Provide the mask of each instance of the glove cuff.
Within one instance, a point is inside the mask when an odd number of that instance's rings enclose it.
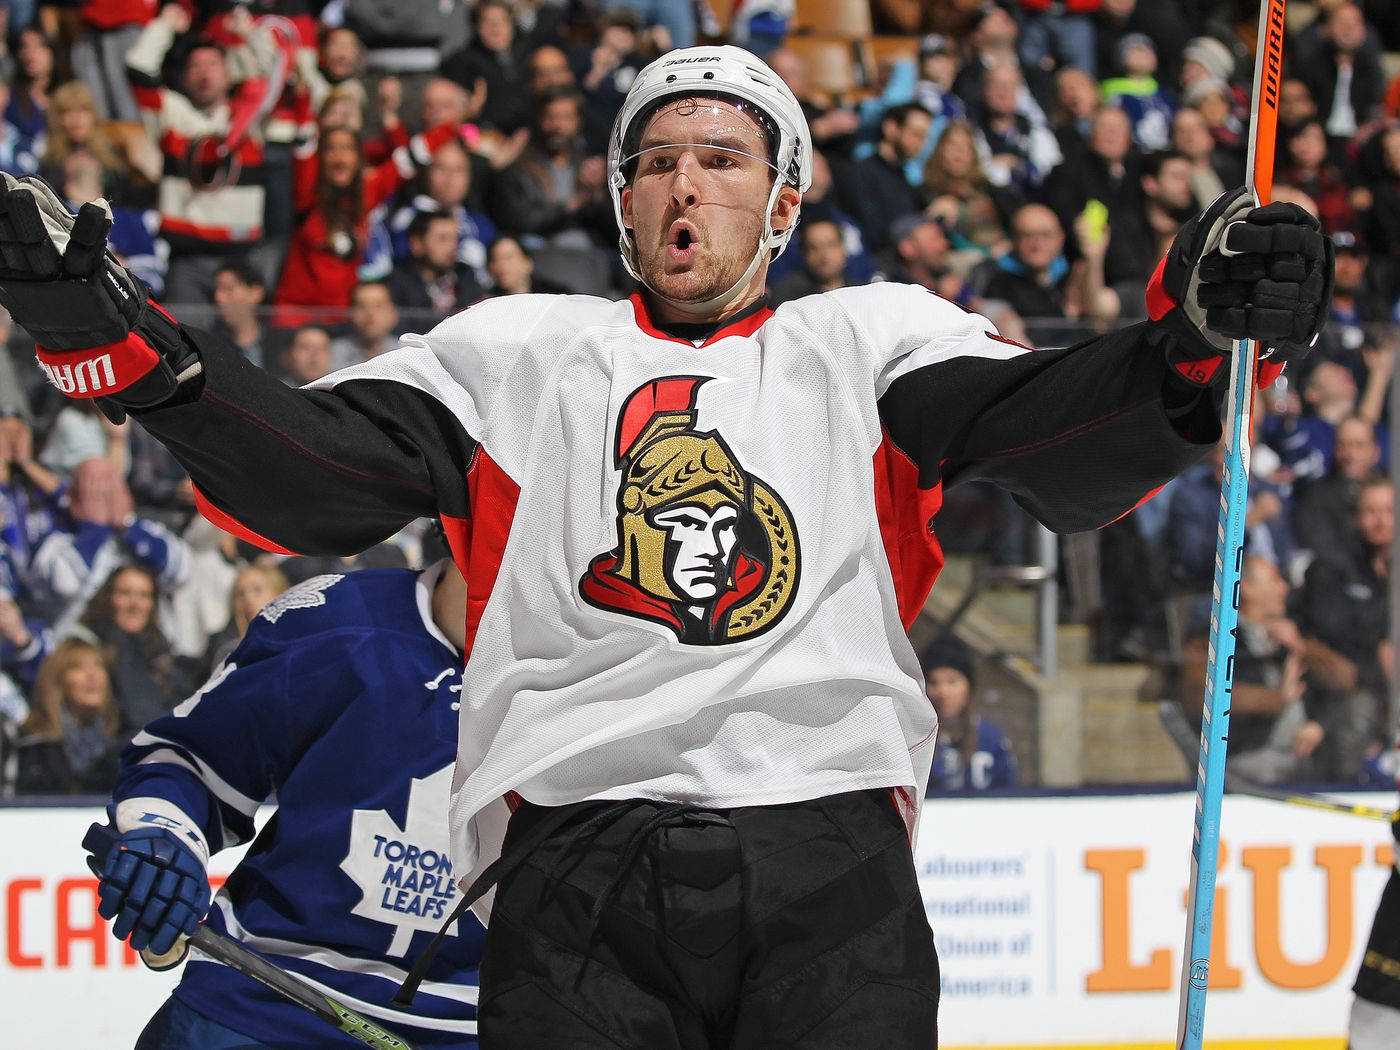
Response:
[[[183,810],[164,797],[127,797],[111,808],[112,825],[121,833],[147,829],[167,831],[196,857],[201,868],[207,868],[210,851],[208,843],[202,831]]]
[[[186,341],[178,322],[152,300],[146,299],[136,324],[121,340],[96,346],[71,349],[56,349],[42,345],[36,346],[36,356],[49,381],[67,396],[82,398],[109,397],[124,407],[139,409],[159,405],[170,399],[181,383],[201,373],[198,355]]]
[[[160,364],[160,355],[140,333],[133,331],[120,341],[74,351],[55,351],[41,345],[35,348],[40,367],[52,384],[66,396],[84,398],[114,395],[142,379]]]

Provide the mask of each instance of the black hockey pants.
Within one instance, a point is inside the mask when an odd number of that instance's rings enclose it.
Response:
[[[904,828],[887,791],[874,789],[788,805],[712,810],[653,802],[585,803],[556,810],[524,804],[512,817],[481,967],[480,1044],[484,1050],[930,1050],[936,1046],[939,967]]]

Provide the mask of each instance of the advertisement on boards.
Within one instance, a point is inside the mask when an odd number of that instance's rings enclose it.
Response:
[[[1189,792],[1138,796],[927,800],[914,857],[942,965],[941,1041],[944,1048],[1162,1048],[1174,1041],[1194,798]],[[1225,799],[1211,987],[1207,1008],[1208,1046],[1223,1050],[1343,1050],[1350,990],[1382,887],[1393,862],[1391,830],[1379,821],[1232,796]],[[178,978],[178,971],[152,973],[110,935],[96,912],[96,887],[79,846],[84,830],[103,813],[97,808],[0,808],[0,841],[25,846],[0,852],[0,1016],[6,1017],[6,1045],[128,1048]],[[234,851],[216,856],[210,868],[218,883],[237,861]],[[1356,795],[1369,805],[1388,805],[1393,795]]]

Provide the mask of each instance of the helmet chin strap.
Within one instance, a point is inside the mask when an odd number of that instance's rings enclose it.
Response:
[[[712,319],[714,313],[725,308],[738,297],[756,273],[766,255],[770,252],[774,234],[769,220],[784,182],[776,178],[765,211],[765,226],[756,251],[747,268],[728,289],[716,296],[700,302],[687,302],[677,300],[665,295],[643,281],[649,291],[677,311],[700,320]]]

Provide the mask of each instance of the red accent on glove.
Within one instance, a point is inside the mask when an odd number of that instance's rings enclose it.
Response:
[[[1177,372],[1190,382],[1199,385],[1205,385],[1210,382],[1224,359],[1218,356],[1188,361],[1178,361],[1173,366]]]
[[[158,303],[153,299],[148,297],[146,300],[147,305],[157,311],[172,323],[178,325],[179,322],[166,310]]]
[[[41,346],[36,347],[36,355],[42,369],[51,383],[67,396],[89,398],[115,394],[137,382],[159,365],[160,358],[156,350],[141,336],[133,330],[122,341],[74,351],[53,351]]]
[[[1145,299],[1148,314],[1151,320],[1160,321],[1164,316],[1178,305],[1165,289],[1163,283],[1164,273],[1167,257],[1164,253],[1147,284]]]
[[[1269,387],[1278,377],[1285,367],[1285,363],[1269,360],[1259,361],[1257,380],[1257,388],[1262,389]]]

